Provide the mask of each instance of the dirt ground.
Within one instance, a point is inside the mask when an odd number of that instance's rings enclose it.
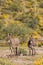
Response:
[[[33,56],[21,56],[23,55],[19,56],[15,56],[9,57],[9,56],[11,53],[10,49],[6,47],[4,48],[5,47],[0,47],[0,58],[6,58],[10,60],[12,62],[16,64],[14,65],[32,65],[33,64],[34,65],[34,59],[40,57],[38,56],[42,56],[43,54],[43,46],[42,48],[38,47],[40,48],[37,47],[36,48],[35,47],[36,51],[37,54]]]

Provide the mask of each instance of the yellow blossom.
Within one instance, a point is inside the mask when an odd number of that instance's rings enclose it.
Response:
[[[4,19],[5,18],[8,18],[9,15],[7,14],[3,14]]]

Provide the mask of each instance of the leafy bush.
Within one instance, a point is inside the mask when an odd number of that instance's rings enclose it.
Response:
[[[41,47],[42,46],[40,42],[38,45],[38,47]]]
[[[14,2],[9,5],[9,10],[18,12],[19,11],[23,10],[22,9],[19,2]]]
[[[38,6],[36,7],[36,13],[37,13],[36,15],[36,17],[34,16],[35,10],[34,9],[35,7],[34,5],[35,3],[34,3],[35,1],[34,2],[32,0],[0,0],[0,2],[1,3],[0,6],[1,8],[0,8],[0,39],[4,39],[7,35],[8,32],[10,33],[11,32],[14,36],[20,36],[20,39],[22,37],[22,40],[23,42],[26,41],[27,38],[24,36],[29,35],[30,31],[32,33],[33,32],[33,29],[35,31],[36,29],[39,29],[39,31],[37,30],[37,32],[39,32],[38,34],[40,35],[43,36],[43,25],[42,25],[43,23],[41,24],[42,26],[39,26],[39,20],[38,17],[40,15],[40,13],[43,13],[39,11],[42,11],[42,8],[43,8],[43,0],[37,0],[38,3],[35,4],[40,6],[39,7]],[[10,20],[12,23],[11,24],[9,24]],[[41,20],[43,15],[41,15]],[[16,21],[16,23],[13,23],[13,21],[15,22]],[[38,10],[40,13],[38,13]],[[19,22],[17,23],[17,21]],[[23,24],[21,25],[21,23]],[[41,7],[41,10],[40,7]],[[18,24],[19,23],[19,25]],[[38,14],[39,14],[39,15]],[[13,23],[13,24],[12,23]],[[16,24],[17,23],[17,24]],[[30,28],[30,29],[29,29]]]
[[[40,4],[40,8],[43,8],[43,2],[41,3]]]
[[[23,53],[21,54],[26,55],[27,55],[27,51],[21,48],[19,48],[19,54]]]
[[[0,59],[0,65],[15,65],[13,63],[6,59]]]
[[[43,46],[43,42],[41,42],[42,47]]]
[[[33,0],[27,0],[25,1],[31,2]]]

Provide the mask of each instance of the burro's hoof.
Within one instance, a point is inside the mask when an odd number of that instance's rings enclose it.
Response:
[[[14,57],[14,54],[10,54],[6,57],[10,58]]]

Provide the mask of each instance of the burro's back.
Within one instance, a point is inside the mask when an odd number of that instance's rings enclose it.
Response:
[[[18,38],[12,38],[11,40],[11,44],[14,48],[15,47],[19,46],[20,42],[20,39]]]

